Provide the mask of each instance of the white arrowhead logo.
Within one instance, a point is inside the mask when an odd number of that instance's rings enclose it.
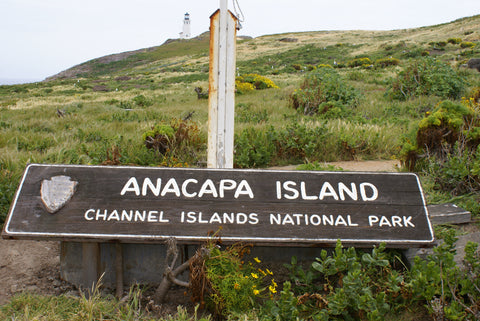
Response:
[[[74,181],[73,182],[69,176],[56,176],[48,180],[43,180],[41,186],[41,198],[44,205],[46,209],[49,213],[53,214],[57,212],[66,205],[75,193],[78,182]]]

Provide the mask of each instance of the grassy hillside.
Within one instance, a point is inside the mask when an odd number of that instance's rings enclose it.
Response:
[[[438,103],[446,99],[457,101],[480,85],[478,72],[460,67],[470,58],[480,56],[480,15],[440,25],[406,30],[382,31],[327,31],[285,34],[238,40],[237,57],[238,74],[244,82],[236,97],[236,167],[263,167],[291,163],[295,164],[342,160],[402,158],[406,137],[426,114],[434,110]],[[34,162],[90,164],[115,163],[138,165],[204,166],[206,161],[207,100],[197,98],[194,87],[208,88],[208,33],[190,40],[170,40],[161,46],[92,60],[62,73],[48,81],[27,85],[0,86],[0,113],[1,217],[5,216],[18,179],[26,163]],[[426,60],[441,64],[424,67],[436,70],[439,78],[433,82],[444,87],[454,86],[456,93],[452,96],[432,85],[421,92],[416,89],[407,97],[396,97],[395,86],[411,86],[401,83],[402,72],[420,67],[411,65]],[[146,148],[144,138],[154,125],[168,124],[177,129],[179,120],[190,114],[194,115],[188,123],[188,141],[179,141],[166,153]],[[254,82],[251,73],[270,78],[277,87],[257,91],[245,85],[245,81]],[[310,74],[323,81],[321,90],[316,90],[313,103],[305,94],[311,89],[302,88]],[[294,94],[298,105],[300,98],[315,108],[294,107]],[[443,84],[443,78],[459,82]]]
[[[459,50],[447,50],[435,44],[450,38],[459,38],[465,41],[479,41],[479,16],[474,16],[457,20],[453,22],[439,25],[419,28],[388,31],[329,31],[280,34],[260,37],[254,39],[238,40],[237,57],[240,64],[246,65],[258,58],[270,59],[270,66],[281,66],[287,63],[328,63],[332,64],[335,59],[340,62],[348,60],[355,56],[366,55],[374,58],[388,56],[400,57],[404,56],[415,55],[415,51],[426,50],[435,55],[442,55],[444,60],[453,59],[463,51]],[[99,76],[130,73],[140,70],[146,70],[154,73],[163,71],[169,67],[181,64],[199,64],[203,67],[208,69],[208,57],[209,33],[207,32],[190,40],[174,39],[167,40],[163,45],[155,47],[101,57],[81,64],[52,77],[54,79]],[[323,50],[317,58],[303,60],[306,54],[303,49]],[[347,48],[335,49],[341,45],[347,45]],[[295,42],[284,41],[290,38]]]

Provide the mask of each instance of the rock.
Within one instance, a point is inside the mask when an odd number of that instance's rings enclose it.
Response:
[[[467,63],[468,68],[475,69],[480,72],[480,58],[471,58]]]
[[[428,256],[433,254],[433,249],[431,248],[411,248],[403,251],[403,255],[405,259],[408,266],[411,267],[414,265],[414,260],[416,256],[420,257],[422,260],[426,260]]]
[[[25,288],[26,292],[32,293],[35,293],[39,292],[39,287],[35,285],[29,285]]]
[[[465,254],[465,247],[468,242],[472,242],[480,244],[480,232],[475,232],[459,236],[457,241],[455,244],[455,249],[456,253],[454,257],[454,260],[458,267],[463,268],[463,261]],[[431,248],[411,248],[403,251],[403,255],[406,260],[407,265],[411,267],[414,263],[414,258],[417,256],[424,260],[430,255],[434,254],[433,249]]]
[[[18,285],[14,284],[12,286],[11,284],[10,291],[12,293],[16,293],[18,290]]]
[[[456,254],[454,258],[454,259],[458,266],[463,266],[463,259],[465,255],[465,247],[468,242],[473,242],[479,244],[480,244],[480,232],[475,232],[477,233],[472,233],[464,235],[459,236],[457,241],[455,245],[456,245]]]

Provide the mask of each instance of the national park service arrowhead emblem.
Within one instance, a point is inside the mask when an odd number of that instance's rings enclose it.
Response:
[[[41,186],[41,198],[44,205],[46,209],[49,213],[53,214],[57,212],[66,205],[75,193],[78,182],[74,181],[73,182],[69,176],[55,176],[48,180],[43,180]]]

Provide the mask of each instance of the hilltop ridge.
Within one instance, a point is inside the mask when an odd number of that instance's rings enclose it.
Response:
[[[410,44],[424,45],[454,37],[467,41],[480,41],[480,15],[476,15],[441,24],[409,29],[403,29],[384,31],[354,30],[340,31],[318,31],[287,33],[261,36],[256,38],[246,37],[239,37],[237,44],[237,62],[250,60],[260,56],[271,55],[277,55],[302,46],[311,45],[322,47],[343,44],[347,44],[355,46],[354,50],[349,52],[351,56],[371,54],[379,51],[379,47],[388,47],[388,44],[401,44],[407,51]],[[96,77],[117,74],[133,73],[135,69],[149,69],[154,71],[166,66],[184,63],[191,59],[195,59],[195,63],[208,64],[209,31],[198,36],[190,39],[168,39],[162,45],[109,55],[87,61],[47,78],[46,81],[84,77]]]

